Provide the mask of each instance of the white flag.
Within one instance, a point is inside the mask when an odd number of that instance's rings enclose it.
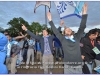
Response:
[[[76,15],[77,16],[80,18],[82,17],[82,9],[84,5],[84,2],[80,1],[56,1],[53,3],[55,3],[57,10],[60,15],[60,19],[61,19],[72,16]]]
[[[41,5],[45,5],[48,6],[49,10],[51,6],[50,1],[36,1],[36,6],[35,4],[34,12],[37,10],[35,9]]]

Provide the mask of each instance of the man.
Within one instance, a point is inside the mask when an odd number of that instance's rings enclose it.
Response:
[[[23,56],[23,62],[26,62],[27,59],[27,51],[28,51],[28,41],[27,41],[27,37],[26,36],[27,36],[27,34],[24,35],[22,32],[19,33],[22,35],[20,37],[25,37],[20,39],[24,39],[21,41],[21,43],[22,44],[21,46],[23,50],[23,52],[22,52],[23,54],[22,55]],[[18,37],[19,37],[19,36]]]
[[[43,36],[42,37],[35,35],[26,28],[24,24],[22,27],[23,31],[24,30],[32,37],[38,40],[39,40],[41,46],[41,50],[43,58],[42,57],[43,63],[44,73],[47,74],[48,74],[48,67],[50,67],[50,73],[52,73],[53,65],[53,42],[54,36],[48,36],[48,34],[47,30],[43,30]]]
[[[8,69],[9,73],[11,70],[11,59],[10,55],[11,47],[10,42],[20,39],[25,37],[26,35],[25,36],[21,34],[23,33],[20,32],[21,36],[13,37],[10,36],[8,32],[5,31],[4,33],[6,37],[7,35],[7,37],[9,41],[7,49],[7,54],[6,61],[6,65]]]
[[[81,44],[82,44],[81,48],[82,58],[85,62],[91,74],[92,74],[92,72],[95,56],[96,58],[96,55],[93,51],[92,49],[96,46],[96,41],[95,40],[98,35],[98,31],[95,29],[93,29],[89,31],[86,36],[81,39]]]
[[[74,74],[74,73],[78,74],[82,74],[82,61],[80,49],[79,43],[80,45],[80,40],[85,28],[86,28],[87,14],[86,15],[87,11],[87,5],[85,4],[83,8],[83,13],[81,22],[78,32],[76,34],[72,35],[72,30],[70,28],[66,28],[64,32],[65,34],[65,36],[61,36],[63,35],[59,33],[59,32],[54,25],[52,21],[51,15],[49,11],[47,14],[48,20],[50,21],[49,24],[50,24],[53,31],[56,36],[60,41],[61,42],[64,53],[64,63],[65,61],[64,66],[64,73],[67,74],[67,73],[70,74]]]
[[[8,68],[8,70],[11,70],[11,74],[15,74],[17,72],[16,67],[17,55],[20,51],[21,50],[22,50],[18,44],[18,42],[16,41],[11,41],[11,37],[8,33],[6,36],[7,37],[9,42],[7,46],[9,46],[10,52],[9,50],[9,54],[7,50],[7,55],[6,64]],[[11,66],[10,64],[11,62]],[[8,58],[8,56],[9,56],[9,57]]]
[[[0,74],[8,74],[8,71],[6,65],[4,64],[6,56],[7,48],[8,39],[7,38],[4,34],[0,33]]]
[[[26,62],[27,58],[28,45],[28,43],[27,38],[25,38],[23,46],[23,61]]]
[[[30,68],[29,67],[30,58],[33,58],[32,59],[31,64],[34,65],[34,49],[35,41],[31,36],[28,41],[28,45],[29,45],[27,53],[27,60],[26,65],[26,69]],[[31,57],[31,56],[32,56],[33,57]]]

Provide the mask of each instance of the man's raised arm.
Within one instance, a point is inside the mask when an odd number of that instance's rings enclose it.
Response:
[[[38,40],[40,40],[41,37],[39,36],[37,36],[27,29],[23,23],[22,25],[22,29],[26,31],[27,33],[28,34],[32,37]]]
[[[63,40],[63,37],[58,30],[54,25],[54,24],[51,18],[51,13],[49,12],[48,11],[47,15],[49,22],[50,20],[49,24],[50,24],[54,34],[55,34],[57,38],[61,41]]]
[[[83,11],[82,18],[78,32],[77,31],[76,35],[80,40],[82,36],[86,27],[87,17],[87,4],[84,4]]]

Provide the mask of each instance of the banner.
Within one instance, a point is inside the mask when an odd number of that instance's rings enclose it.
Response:
[[[36,4],[34,10],[34,14],[36,12],[36,8],[40,6],[40,5],[44,5],[48,6],[49,10],[51,6],[50,1],[36,1]]]
[[[66,18],[72,16],[76,16],[80,18],[82,17],[82,9],[84,5],[84,2],[80,1],[57,1],[53,2],[55,3],[57,10],[60,16],[60,19]]]

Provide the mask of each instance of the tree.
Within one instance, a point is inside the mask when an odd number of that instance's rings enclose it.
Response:
[[[14,18],[8,22],[8,25],[11,27],[6,30],[10,33],[8,34],[10,34],[14,36],[20,35],[19,34],[19,32],[21,32],[25,33],[22,29],[21,27],[23,23],[29,30],[30,28],[30,27],[27,21],[26,22],[23,18],[19,17],[20,18]]]
[[[43,30],[48,28],[46,24],[43,24],[42,27]]]
[[[42,32],[42,26],[37,22],[32,22],[31,26],[30,24],[31,30],[34,34],[37,32]]]
[[[43,24],[42,26],[40,23],[36,22],[32,22],[30,26],[29,23],[22,18],[21,17],[17,18],[14,18],[8,22],[8,24],[10,27],[9,28],[4,31],[6,31],[13,37],[18,36],[20,31],[21,32],[24,34],[26,33],[26,32],[22,30],[21,26],[22,26],[23,23],[28,29],[29,30],[35,34],[37,32],[41,33],[43,29],[47,29],[47,31],[51,34],[52,33],[51,29],[46,26],[48,25]]]

